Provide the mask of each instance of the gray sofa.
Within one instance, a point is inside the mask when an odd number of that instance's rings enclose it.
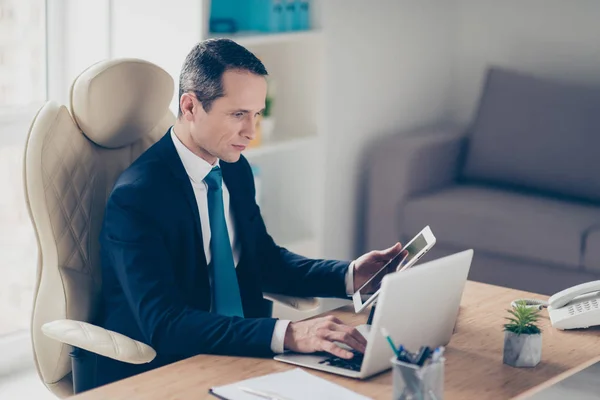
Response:
[[[449,127],[433,128],[387,138],[378,144],[370,156],[364,220],[366,231],[363,250],[387,247],[396,240],[407,241],[426,225],[430,225],[437,238],[437,244],[423,261],[471,248],[476,251],[468,279],[550,295],[578,283],[600,279],[600,89],[569,85],[493,67],[488,71],[476,115],[470,127],[464,130]]]

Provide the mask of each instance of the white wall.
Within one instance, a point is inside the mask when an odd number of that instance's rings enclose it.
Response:
[[[113,57],[132,57],[144,59],[154,63],[165,69],[174,78],[175,90],[170,109],[176,114],[178,105],[178,84],[181,67],[187,54],[200,39],[204,28],[202,16],[204,4],[199,0],[172,0],[168,2],[161,0],[119,0],[113,2],[113,32],[111,45]]]
[[[326,257],[347,259],[355,256],[355,232],[361,232],[359,224],[361,205],[359,184],[367,161],[362,159],[368,145],[376,138],[398,133],[446,117],[451,75],[451,51],[453,47],[453,34],[454,8],[449,0],[422,0],[418,1],[390,0],[367,1],[357,0],[326,0],[321,2],[321,20],[326,36],[326,103],[327,166],[326,170],[327,200],[325,215],[325,242],[324,251]]]
[[[108,1],[99,1],[63,0],[65,13],[63,37],[64,43],[62,64],[63,68],[63,79],[60,83],[61,87],[57,89],[60,94],[50,93],[53,98],[65,104],[69,104],[69,89],[71,84],[78,75],[94,63],[110,57],[109,35],[109,10]]]
[[[600,0],[458,0],[436,1],[382,0],[374,2],[355,0],[327,0],[322,2],[322,21],[327,37],[327,116],[328,154],[326,173],[328,197],[325,215],[325,257],[354,258],[361,233],[361,182],[369,144],[378,138],[407,131],[412,127],[448,119],[464,126],[471,121],[479,98],[485,71],[489,65],[497,65],[552,78],[581,83],[600,83]]]
[[[453,81],[451,107],[453,116],[461,123],[471,119],[480,95],[480,86],[486,68],[490,63],[544,76],[578,82],[600,82],[600,0],[458,0],[456,27],[457,47],[453,50],[455,70]]]

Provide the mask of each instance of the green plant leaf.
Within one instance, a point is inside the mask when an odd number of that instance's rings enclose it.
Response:
[[[263,113],[263,117],[270,117],[272,113],[273,101],[274,100],[270,97],[267,97],[265,100],[265,107]]]
[[[539,319],[540,310],[536,308],[526,306],[524,302],[518,302],[515,308],[508,309],[509,316],[504,318],[509,322],[503,325],[505,331],[509,331],[518,335],[523,334],[537,334],[541,332],[541,329],[536,325]]]

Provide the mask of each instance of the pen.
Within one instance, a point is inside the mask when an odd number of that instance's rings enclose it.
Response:
[[[431,354],[431,350],[430,348],[426,346],[422,346],[420,349],[419,353],[417,354],[415,358],[415,362],[418,366],[422,366],[429,357]]]
[[[446,349],[442,346],[440,346],[435,349],[432,356],[432,363],[434,363],[438,362],[443,355],[445,350]]]
[[[399,355],[398,351],[393,341],[390,336],[388,331],[384,328],[382,326],[381,331],[382,335],[386,338],[396,357],[400,356]]]
[[[397,360],[406,363],[410,364],[414,364],[411,353],[407,350],[401,345],[398,351]]]
[[[272,400],[287,400],[287,399],[276,394],[270,392],[262,391],[257,390],[245,387],[239,387],[239,390],[265,399]]]

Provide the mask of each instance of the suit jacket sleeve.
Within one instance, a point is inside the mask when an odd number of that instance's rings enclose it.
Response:
[[[275,244],[272,238],[265,232],[262,239],[264,260],[262,274],[265,291],[287,295],[307,297],[317,296],[322,297],[337,297],[342,298],[347,297],[345,279],[350,263],[345,261],[311,259],[301,256]]]
[[[137,323],[149,343],[158,353],[182,355],[188,357],[199,354],[226,354],[246,356],[263,356],[271,354],[271,340],[276,320],[269,318],[247,319],[236,317],[227,317],[193,308],[186,303],[178,292],[169,255],[158,223],[151,213],[144,211],[150,195],[130,184],[115,188],[107,204],[102,239],[102,250],[109,263],[105,266],[114,269]]]
[[[261,272],[264,291],[269,292],[295,296],[343,297],[347,297],[345,279],[350,263],[346,261],[311,259],[301,256],[277,245],[267,231],[258,206],[255,201],[253,215],[258,221],[256,234],[261,265]],[[246,169],[248,182],[250,182],[252,196],[250,201],[254,201],[255,194],[254,180],[249,164]]]

